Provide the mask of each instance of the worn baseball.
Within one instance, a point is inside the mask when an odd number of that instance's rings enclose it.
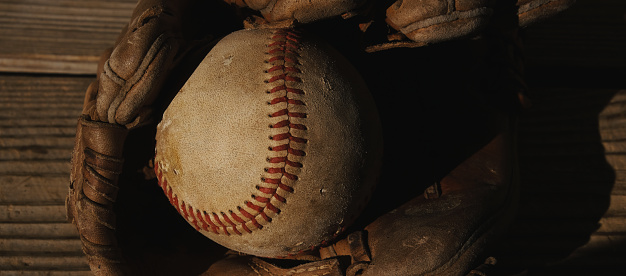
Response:
[[[157,128],[155,166],[159,184],[172,204],[189,223],[207,237],[228,248],[248,254],[265,257],[283,257],[297,254],[331,242],[357,217],[369,198],[378,176],[382,151],[382,135],[375,105],[364,82],[353,67],[333,49],[320,40],[291,29],[257,29],[237,31],[223,38],[206,56],[167,108]]]

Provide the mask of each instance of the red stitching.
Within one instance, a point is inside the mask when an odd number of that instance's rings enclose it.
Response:
[[[277,49],[281,49],[282,46],[283,47],[288,47],[294,49],[298,49],[299,47],[294,44],[291,43],[289,44],[284,41],[276,41],[269,44],[268,47],[277,47]],[[282,48],[283,49],[285,48]]]
[[[286,185],[281,183],[281,184],[278,185],[279,188],[288,192],[292,193],[295,190],[291,187]]]
[[[296,105],[305,105],[303,101],[299,100],[291,99],[285,96],[283,97],[279,97],[272,99],[273,100],[269,102],[269,104],[274,105],[274,104],[283,103],[285,102],[289,104]]]
[[[213,218],[222,228],[226,235],[230,235],[230,231],[229,233],[227,226],[220,220],[218,215],[216,213],[212,213],[213,217]],[[222,214],[224,214],[223,211]]]
[[[204,220],[200,211],[201,210],[196,210],[196,214],[195,217],[199,220],[201,224],[201,228],[206,231],[210,231],[211,230],[207,227],[209,226]]]
[[[242,235],[242,233],[241,232],[237,230],[236,226],[238,226],[223,212],[221,212],[221,214],[223,218],[226,222],[232,226],[232,230],[238,235]],[[228,212],[232,215],[233,212],[231,211]],[[227,230],[226,228],[225,230]]]
[[[285,91],[289,93],[300,94],[305,94],[303,93],[305,92],[300,89],[288,87],[285,85],[279,85],[268,91],[271,93],[273,93]]]
[[[264,169],[266,176],[261,179],[261,184],[256,187],[260,194],[252,196],[252,200],[247,200],[234,211],[222,212],[209,212],[195,208],[188,203],[178,199],[163,176],[162,166],[159,162],[155,162],[155,171],[159,184],[167,198],[177,211],[197,229],[224,235],[251,233],[256,229],[262,229],[264,224],[272,221],[272,216],[282,213],[279,205],[287,203],[285,196],[294,192],[293,184],[298,180],[297,173],[287,168],[299,168],[303,167],[301,160],[306,154],[304,147],[309,140],[301,136],[307,128],[302,122],[308,115],[302,110],[306,105],[301,96],[306,94],[303,90],[292,85],[303,82],[299,76],[302,72],[298,67],[300,46],[299,39],[300,35],[295,30],[285,29],[275,31],[268,46],[266,63],[271,67],[264,71],[268,76],[266,83],[275,85],[266,92],[276,95],[267,104],[279,107],[268,116],[274,118],[284,118],[278,122],[268,125],[271,128],[284,130],[282,132],[269,136],[271,140],[281,144],[268,147],[270,152],[287,152],[282,157],[270,157],[266,159],[268,167]],[[298,111],[291,109],[298,105]]]
[[[301,73],[301,70],[295,67],[282,65],[278,65],[271,67],[267,72],[269,73],[280,70],[281,71],[299,73]]]
[[[203,211],[203,215],[205,219],[206,222],[210,225],[211,229],[211,231],[215,233],[215,234],[219,234],[217,225],[214,224],[211,219],[209,215],[206,211]]]
[[[283,120],[271,126],[273,128],[278,128],[288,126],[293,129],[305,130],[307,129],[305,125],[301,124],[297,124],[293,123],[288,120]],[[278,147],[273,147],[276,148]]]
[[[247,201],[245,202],[246,206],[247,206],[252,209],[258,212],[262,212],[263,211],[263,207],[261,206],[256,205],[249,201]]]
[[[195,216],[193,212],[193,207],[188,205],[188,213],[191,217],[192,219],[192,223],[196,229],[197,230],[199,230],[201,228],[198,224],[198,221]]]
[[[297,61],[296,57],[282,56],[277,56],[270,58],[268,61],[269,63],[277,61],[281,61],[288,62],[295,64],[299,64],[298,59]]]
[[[276,208],[273,204],[269,203],[268,203],[266,207],[268,209],[275,213],[279,213],[281,212],[280,209]],[[269,218],[265,217],[263,217],[267,220]],[[264,214],[263,212],[262,214]],[[270,220],[271,222],[271,219]]]
[[[286,158],[288,157],[275,157],[271,158],[268,158],[268,163],[275,163],[273,164],[280,163],[287,163],[285,164],[291,167],[296,167],[298,168],[303,166],[301,163],[292,161],[288,159]]]
[[[281,202],[285,203],[286,201],[286,199],[285,198],[281,196],[276,193],[275,194],[274,192],[273,197],[276,199]]]
[[[281,80],[286,81],[297,82],[301,82],[302,80],[298,77],[291,76],[287,74],[280,74],[282,75],[278,75],[274,76],[267,80],[268,83],[272,83]]]
[[[254,199],[259,202],[262,203],[267,203],[265,204],[269,203],[271,198],[263,197],[259,196],[255,196]]]

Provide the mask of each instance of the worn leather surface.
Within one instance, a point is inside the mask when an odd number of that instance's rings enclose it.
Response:
[[[120,253],[116,235],[116,216],[113,210],[119,188],[117,181],[123,169],[123,145],[129,130],[123,127],[100,122],[90,121],[86,116],[82,116],[78,122],[75,148],[72,158],[73,166],[70,179],[70,190],[66,204],[68,219],[76,225],[83,245],[83,250],[87,256],[92,271],[97,275],[128,274],[128,268]]]
[[[255,17],[254,24],[262,24],[267,23],[274,24],[281,21],[289,21],[296,24],[301,23],[309,23],[339,17],[350,18],[355,17],[360,29],[371,33],[376,44],[368,45],[369,51],[377,51],[401,47],[421,47],[425,45],[451,40],[478,36],[492,20],[492,16],[495,6],[504,3],[518,9],[520,26],[526,26],[554,15],[566,9],[573,4],[576,0],[505,0],[501,1],[489,0],[396,0],[370,1],[322,0],[310,1],[226,0],[226,2],[258,12],[259,16]],[[263,20],[259,21],[262,16]]]
[[[556,14],[565,10],[575,3],[575,0],[518,0],[519,14],[519,18],[520,26],[524,27],[548,18]]]
[[[421,95],[413,98],[426,110],[414,113],[414,123],[427,133],[416,141],[423,143],[420,150],[407,150],[415,155],[423,155],[406,164],[398,160],[409,161],[399,153],[388,156],[387,163],[400,164],[408,171],[415,165],[416,177],[412,178],[407,174],[389,179],[382,177],[391,183],[408,182],[418,187],[426,187],[439,182],[439,188],[429,193],[397,198],[399,203],[395,206],[382,198],[377,202],[381,206],[391,206],[391,210],[374,218],[365,228],[372,260],[362,275],[463,275],[482,262],[489,247],[505,229],[514,216],[516,196],[514,124],[511,120],[527,101],[524,96],[523,69],[523,54],[517,30],[514,9],[497,5],[494,15],[494,23],[487,26],[480,39],[437,47],[431,47],[415,59],[428,63],[427,69],[414,69],[412,74],[421,76],[420,86],[412,89]],[[389,88],[395,91],[412,85],[399,81]],[[395,191],[389,184],[380,183],[378,187],[387,187]],[[411,191],[409,183],[399,190]],[[395,71],[399,76],[411,74],[403,71]],[[389,57],[391,53],[380,53],[380,58]],[[434,55],[431,60],[422,59],[429,54]],[[394,192],[379,191],[393,197]],[[445,83],[452,76],[455,83]],[[466,48],[465,53],[451,54]],[[395,146],[399,151],[405,147]]]
[[[432,43],[478,35],[487,26],[488,22],[492,20],[491,16],[494,11],[494,6],[508,1],[474,0],[459,0],[451,1],[429,0],[404,0],[396,2],[387,9],[386,20],[389,25],[402,33],[415,42]],[[516,4],[518,11],[520,26],[523,27],[552,16],[566,9],[573,4],[576,0],[518,0]]]
[[[226,2],[235,4],[241,7],[248,7],[254,10],[258,10],[268,22],[274,22],[288,20],[295,20],[300,23],[307,23],[332,17],[339,16],[355,9],[361,6],[366,0],[316,0],[312,1],[308,0],[225,0]]]
[[[232,275],[249,276],[266,276],[283,275],[306,276],[317,276],[322,275],[335,276],[343,275],[343,268],[339,260],[333,258],[311,262],[294,262],[286,266],[281,266],[264,259],[251,256],[244,256],[242,257],[235,257],[227,258],[216,263],[203,275],[210,276],[228,276]]]
[[[206,47],[210,42],[239,27],[240,25],[231,8],[220,2],[210,2],[190,0],[178,1],[152,0],[144,0],[138,2],[128,26],[124,28],[111,50],[106,52],[99,67],[97,81],[87,92],[83,113],[89,115],[92,120],[124,125],[130,128],[146,123],[158,116],[152,114],[158,106],[152,106],[163,95],[162,89],[166,85],[165,81],[173,69],[180,65],[189,54]],[[200,16],[207,11],[215,12],[216,16],[210,17]]]
[[[370,239],[368,244],[372,255],[372,261],[362,275],[463,275],[485,258],[485,249],[494,239],[495,235],[501,234],[513,217],[513,209],[517,192],[513,168],[513,147],[512,134],[504,122],[494,122],[503,126],[502,132],[498,134],[486,145],[460,164],[441,180],[441,196],[434,198],[416,197],[393,211],[380,217],[365,228]],[[402,265],[393,265],[398,259],[413,260]]]
[[[483,30],[489,20],[493,10],[494,1],[488,0],[458,0],[454,1],[424,0],[406,0],[396,2],[387,9],[386,14],[386,22],[395,29],[400,31],[410,39],[417,42],[432,43],[440,42],[454,38],[460,38],[474,35]]]

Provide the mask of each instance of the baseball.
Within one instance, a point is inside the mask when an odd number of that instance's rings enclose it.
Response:
[[[367,202],[378,177],[382,153],[382,135],[375,105],[364,82],[353,67],[331,47],[320,40],[292,29],[257,29],[237,31],[223,38],[206,56],[167,108],[157,129],[155,167],[160,186],[172,204],[190,225],[212,240],[232,250],[263,257],[283,257],[297,254],[331,242],[354,220]]]

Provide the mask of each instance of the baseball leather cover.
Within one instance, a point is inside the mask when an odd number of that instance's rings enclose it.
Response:
[[[282,257],[297,254],[324,244],[334,239],[356,218],[368,199],[377,179],[382,151],[382,136],[376,107],[363,80],[349,63],[329,46],[320,40],[291,29],[258,29],[238,31],[227,36],[218,43],[204,59],[168,107],[157,129],[155,168],[160,185],[172,204],[187,221],[200,232],[225,247],[248,254],[265,257]]]

